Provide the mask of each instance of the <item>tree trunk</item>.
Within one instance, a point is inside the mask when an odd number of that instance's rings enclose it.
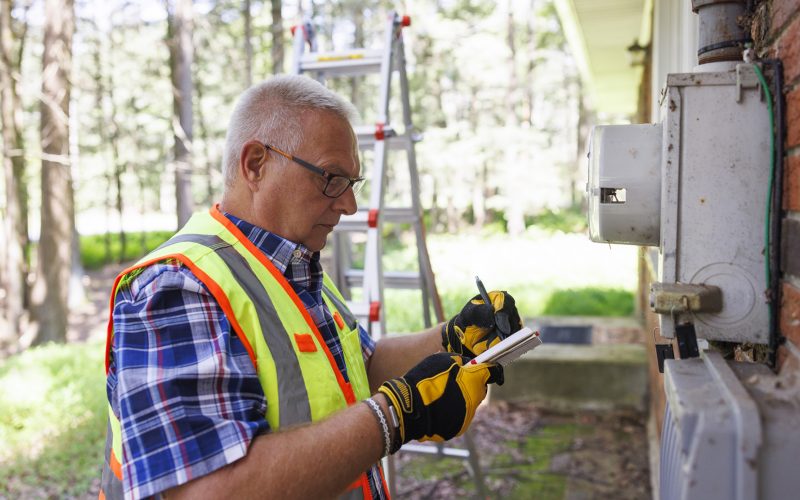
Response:
[[[353,48],[362,48],[365,46],[364,27],[364,15],[362,6],[356,5],[353,9],[352,16],[354,27],[354,37]],[[355,76],[350,78],[350,100],[354,107],[364,113],[363,105],[360,93],[360,84],[362,77]]]
[[[14,56],[15,37],[12,29],[11,12],[12,0],[1,0],[0,5],[0,83],[0,116],[2,120],[3,161],[6,195],[5,233],[7,240],[4,258],[4,284],[6,291],[6,318],[9,324],[5,332],[0,332],[0,344],[9,343],[20,333],[26,302],[25,298],[27,294],[26,277],[28,268],[25,249],[27,245],[27,229],[24,173],[25,167],[22,131],[20,120],[22,112],[21,102],[16,91],[16,82],[19,76],[20,66],[20,59]]]
[[[41,233],[39,244],[39,279],[44,299],[37,308],[38,330],[34,343],[39,344],[51,341],[65,342],[68,317],[68,293],[71,272],[74,217],[69,147],[69,109],[72,37],[74,30],[74,0],[46,0],[45,13],[41,111],[42,162]]]
[[[272,41],[271,51],[273,74],[279,74],[283,73],[284,63],[284,49],[283,34],[282,11],[282,4],[281,0],[271,0],[271,6],[272,22],[270,30]]]
[[[516,103],[516,97],[518,81],[516,66],[515,20],[514,22],[512,1],[508,0],[507,27],[507,44],[509,51],[509,81],[508,81],[506,102],[508,107],[507,110],[506,125],[513,126],[518,125],[518,119],[516,113],[517,104]]]
[[[193,84],[191,70],[193,55],[192,33],[193,9],[191,0],[176,0],[174,11],[169,17],[168,34],[170,53],[171,77],[173,89],[173,120],[176,202],[178,227],[182,227],[189,219],[193,211],[192,192],[191,186],[193,122],[192,105]]]
[[[213,165],[210,147],[209,148],[210,141],[207,124],[202,110],[203,92],[204,87],[201,79],[195,75],[197,84],[196,88],[197,94],[197,116],[200,139],[203,146],[203,165],[206,183],[206,190],[205,203],[208,207],[214,202]]]
[[[251,0],[244,0],[242,10],[243,10],[244,32],[245,65],[245,87],[248,88],[252,85],[252,72],[253,50],[251,41],[252,37],[252,27],[251,4]],[[200,82],[198,80],[198,87]]]
[[[535,97],[534,92],[534,73],[537,50],[536,35],[536,0],[530,0],[530,13],[527,25],[528,57],[528,63],[525,86],[524,84],[526,99],[526,106],[524,119],[530,127],[533,125],[534,109],[534,101]]]

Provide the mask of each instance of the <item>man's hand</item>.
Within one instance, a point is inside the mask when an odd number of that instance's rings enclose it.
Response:
[[[399,431],[392,451],[396,451],[399,446],[412,440],[441,442],[462,434],[470,424],[477,407],[486,395],[488,382],[502,384],[503,380],[502,366],[484,363],[463,365],[462,357],[454,354],[441,352],[429,356],[409,371],[405,376],[387,381],[379,389],[387,398],[396,411],[399,419]]]
[[[513,297],[505,291],[493,291],[488,294],[491,302],[491,306],[485,303],[479,294],[472,298],[464,307],[461,312],[448,321],[442,328],[442,345],[448,351],[470,357],[474,357],[498,343],[503,339],[522,328],[522,323]]]

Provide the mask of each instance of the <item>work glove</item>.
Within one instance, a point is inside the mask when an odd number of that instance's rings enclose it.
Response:
[[[445,350],[463,355],[471,358],[476,356],[522,328],[522,323],[513,297],[505,291],[493,291],[488,293],[491,305],[486,304],[479,294],[473,297],[463,308],[459,313],[444,324],[441,331],[442,339],[442,344]]]
[[[473,419],[476,409],[487,393],[487,383],[503,383],[502,366],[486,363],[464,364],[463,358],[456,354],[440,352],[427,357],[402,377],[389,380],[381,385],[378,391],[385,395],[397,413],[399,423],[391,451],[396,451],[401,445],[413,440],[442,442],[462,434]]]

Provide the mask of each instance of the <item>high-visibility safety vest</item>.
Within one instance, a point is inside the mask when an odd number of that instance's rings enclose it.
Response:
[[[133,271],[167,259],[174,259],[186,266],[203,282],[224,312],[231,326],[244,345],[254,365],[268,404],[266,418],[272,430],[318,420],[370,396],[369,387],[356,321],[329,277],[324,275],[323,298],[332,314],[343,350],[349,381],[345,381],[327,345],[302,302],[286,279],[260,250],[215,206],[207,213],[196,213],[177,234],[137,263],[119,274],[113,286],[106,347],[106,374],[108,369],[114,332],[111,315],[120,282]],[[100,498],[123,498],[122,451],[120,423],[109,406],[108,429]],[[344,498],[372,498],[366,471],[346,491]],[[388,490],[380,467],[376,463],[386,497]]]

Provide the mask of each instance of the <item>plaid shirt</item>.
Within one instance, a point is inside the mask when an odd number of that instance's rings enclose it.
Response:
[[[245,456],[254,436],[270,431],[265,416],[268,402],[247,352],[222,310],[203,283],[186,267],[174,260],[148,266],[119,287],[113,311],[114,337],[106,391],[112,410],[121,422],[123,457],[123,485],[126,499],[148,497],[216,470]],[[344,378],[348,380],[346,366],[332,316],[322,299],[322,271],[318,254],[230,215],[225,214],[284,275],[300,298],[324,338]],[[359,326],[363,355],[366,362],[374,350],[374,343],[364,329]],[[368,475],[377,499],[383,494],[377,468],[373,467]]]

